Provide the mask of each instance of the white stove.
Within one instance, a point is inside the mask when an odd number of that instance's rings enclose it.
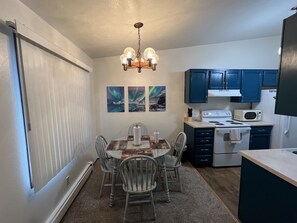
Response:
[[[234,127],[244,127],[249,126],[248,124],[233,120],[232,119],[232,112],[228,110],[205,110],[207,111],[202,111],[202,121],[207,122],[213,124],[217,127],[219,128]]]
[[[207,110],[202,112],[202,121],[214,124],[215,126],[213,156],[213,166],[217,167],[224,166],[237,166],[241,165],[241,157],[237,154],[241,150],[248,150],[249,148],[250,128],[248,124],[237,121],[232,120],[232,112],[228,110]]]

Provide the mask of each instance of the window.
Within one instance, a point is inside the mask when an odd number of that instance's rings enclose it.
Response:
[[[21,52],[22,64],[21,80],[22,85],[23,101],[27,126],[27,135],[29,156],[31,168],[31,182],[35,191],[38,191],[47,183],[64,167],[86,149],[91,144],[91,113],[90,76],[87,70],[81,68],[70,61],[35,43],[25,38],[20,37],[19,43],[19,52]]]

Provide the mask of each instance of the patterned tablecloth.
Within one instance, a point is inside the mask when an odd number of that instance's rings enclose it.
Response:
[[[116,158],[120,158],[123,159],[133,155],[147,155],[151,156],[155,158],[161,156],[165,154],[170,150],[170,146],[168,142],[164,139],[160,139],[158,143],[157,143],[152,140],[151,141],[149,136],[142,136],[141,141],[141,145],[137,145],[137,146],[133,144],[133,136],[128,136],[128,138],[124,140],[112,140],[107,146],[107,153],[112,156]],[[162,150],[164,151],[159,151]]]

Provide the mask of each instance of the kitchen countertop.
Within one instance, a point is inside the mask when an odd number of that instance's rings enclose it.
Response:
[[[288,149],[279,149],[257,150],[243,150],[238,153],[245,158],[258,165],[268,171],[288,182],[297,187],[297,154],[293,154],[292,151],[297,151],[297,148]]]
[[[264,121],[257,121],[255,122],[243,122],[246,124],[252,126],[250,127],[257,126],[273,126],[273,123]]]
[[[215,128],[215,125],[211,123],[200,121],[187,121],[183,122],[189,125],[194,128]],[[255,126],[273,126],[273,123],[264,121],[259,121],[255,122],[242,122],[252,127]]]
[[[215,128],[215,125],[211,123],[200,121],[185,121],[184,123],[188,124],[189,125],[194,128]]]

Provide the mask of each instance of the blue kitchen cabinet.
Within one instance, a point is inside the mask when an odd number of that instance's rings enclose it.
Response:
[[[224,89],[225,85],[225,72],[222,70],[210,70],[209,75],[209,84],[208,88],[211,89]]]
[[[241,77],[241,86],[240,91],[242,96],[240,97],[231,97],[231,102],[251,103],[254,102],[260,102],[261,97],[261,93],[262,79],[263,70],[242,70]]]
[[[281,56],[279,70],[279,75],[277,92],[276,96],[275,113],[281,115],[297,116],[297,108],[296,104],[297,94],[297,59],[297,15],[296,13],[283,21],[283,26],[281,46],[282,51]]]
[[[239,70],[210,70],[209,73],[209,89],[240,89],[241,79],[241,71]]]
[[[208,70],[202,69],[191,69],[185,72],[185,83],[184,102],[187,103],[206,103],[208,99]]]
[[[241,83],[241,70],[227,70],[225,71],[226,89],[240,89]]]
[[[262,88],[275,88],[277,87],[278,77],[278,70],[264,70],[263,73]]]
[[[194,128],[188,124],[184,123],[184,131],[187,136],[187,148],[186,152],[188,160],[194,165],[197,166],[210,166],[212,165],[213,157],[213,152],[214,132],[214,128]]]
[[[240,179],[240,189],[239,196],[238,217],[241,223],[265,223],[267,222],[272,223],[297,223],[297,217],[296,205],[297,197],[297,187],[265,169],[253,162],[243,157],[242,158],[241,172]]]
[[[270,142],[271,136],[272,126],[253,126],[251,127],[250,138],[249,148],[250,150],[265,149],[269,149],[270,147]]]

